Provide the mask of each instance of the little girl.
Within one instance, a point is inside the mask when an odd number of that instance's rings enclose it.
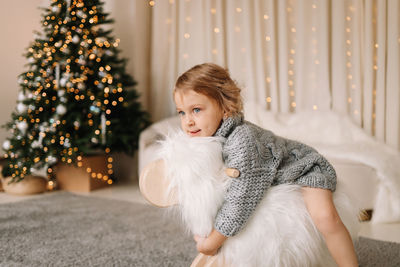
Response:
[[[225,69],[215,64],[207,63],[195,66],[184,73],[177,80],[174,91],[174,98],[177,110],[181,120],[181,126],[184,132],[193,137],[219,136],[226,138],[222,148],[224,162],[227,168],[232,168],[238,170],[238,177],[234,178],[226,194],[224,202],[217,214],[213,230],[208,237],[194,236],[198,251],[207,255],[215,255],[226,239],[237,234],[244,226],[270,186],[286,183],[301,185],[304,201],[314,223],[325,239],[328,248],[336,263],[340,266],[358,266],[357,259],[350,235],[340,218],[333,203],[332,194],[336,187],[336,174],[329,162],[314,149],[296,141],[282,138],[243,119],[240,90]]]

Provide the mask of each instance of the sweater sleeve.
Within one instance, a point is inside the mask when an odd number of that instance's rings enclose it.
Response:
[[[252,132],[246,127],[238,127],[227,140],[224,149],[224,155],[226,167],[240,170],[240,176],[233,179],[229,188],[225,196],[224,202],[217,214],[214,226],[216,230],[225,236],[233,236],[241,230],[263,197],[266,190],[272,183],[276,169],[271,167],[265,167],[266,165],[260,162],[272,157],[270,150],[265,146],[261,146],[256,141],[260,138],[255,138]]]

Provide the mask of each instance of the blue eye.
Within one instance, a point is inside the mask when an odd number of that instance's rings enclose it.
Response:
[[[193,112],[196,113],[200,112],[200,108],[195,108],[194,107]]]
[[[186,114],[182,111],[178,111],[178,113],[181,117],[182,116]]]

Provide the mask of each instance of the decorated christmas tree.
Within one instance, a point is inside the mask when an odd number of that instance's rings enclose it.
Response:
[[[103,10],[102,3],[98,0],[53,0],[50,7],[43,10],[43,31],[36,32],[34,41],[27,50],[26,56],[28,60],[27,71],[19,76],[20,91],[16,108],[12,115],[12,120],[4,126],[13,134],[3,144],[6,162],[2,172],[4,177],[12,176],[14,181],[19,181],[36,170],[46,168],[50,179],[53,175],[53,166],[58,163],[79,164],[82,156],[101,153],[125,152],[131,155],[137,149],[139,133],[149,124],[148,114],[142,110],[136,91],[131,88],[135,85],[135,80],[125,72],[126,61],[118,56],[120,52],[118,48],[119,40],[114,38],[104,26],[113,22]],[[112,169],[104,180],[113,183]]]

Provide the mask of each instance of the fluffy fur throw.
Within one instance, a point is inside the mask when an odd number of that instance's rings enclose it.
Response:
[[[305,206],[299,185],[283,185],[270,187],[250,219],[240,233],[228,239],[224,244],[219,253],[230,266],[335,266],[322,237],[314,225]],[[167,168],[167,176],[171,183],[170,189],[174,188],[178,194],[179,202],[178,210],[184,224],[190,233],[207,236],[213,228],[215,216],[224,199],[224,195],[232,178],[225,176],[221,150],[222,140],[214,137],[204,137],[192,138],[188,137],[182,132],[178,132],[166,137],[161,146],[160,155],[165,161]],[[342,220],[354,238],[358,230],[357,208],[352,207],[349,200],[339,192],[334,192],[334,201]]]

